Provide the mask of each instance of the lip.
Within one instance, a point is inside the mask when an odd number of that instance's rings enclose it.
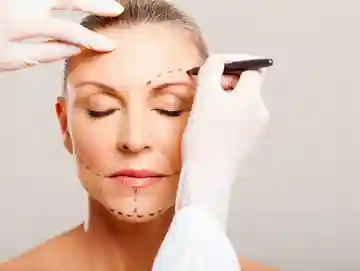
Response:
[[[143,170],[125,169],[127,170],[122,170],[111,174],[107,177],[109,178],[116,181],[121,183],[124,185],[129,186],[133,188],[145,188],[150,186],[154,184],[158,181],[167,176],[153,171],[147,170]]]

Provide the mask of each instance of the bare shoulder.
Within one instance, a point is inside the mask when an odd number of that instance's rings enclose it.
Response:
[[[76,240],[76,232],[79,230],[76,228],[57,236],[30,250],[21,255],[0,264],[0,271],[54,271],[63,270],[62,267],[66,266],[67,261],[71,262],[70,254],[72,254],[74,246],[73,245]],[[67,251],[70,253],[63,253]]]
[[[273,267],[269,267],[265,266],[260,263],[255,262],[247,259],[245,259],[241,257],[239,260],[240,263],[242,268],[242,271],[281,271],[278,269]]]

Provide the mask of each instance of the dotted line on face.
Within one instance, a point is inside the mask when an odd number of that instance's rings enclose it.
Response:
[[[109,209],[109,211],[120,216],[125,217],[131,218],[136,217],[136,218],[153,217],[157,215],[162,214],[164,211],[161,209],[160,209],[155,212],[151,212],[144,214],[140,214],[138,213],[138,209],[136,205],[137,204],[139,188],[134,188],[134,198],[133,196],[134,202],[134,208],[133,210],[134,214],[127,213],[118,211],[112,208]],[[105,178],[107,177],[102,174],[93,172],[93,170],[86,164],[83,161],[78,155],[78,161],[91,173],[99,177],[101,177]]]
[[[145,214],[141,214],[137,213],[131,214],[118,211],[112,208],[110,208],[109,211],[120,216],[124,217],[133,218],[133,217],[140,218],[149,217],[153,217],[155,216],[163,213],[163,212],[162,208],[155,212],[150,212]]]
[[[134,190],[134,211],[133,209],[134,213],[137,213],[137,206],[136,208],[137,199],[138,189],[136,188],[132,189]]]
[[[184,70],[181,68],[177,68],[179,69],[173,69],[169,70],[166,72],[161,72],[156,75],[155,79],[156,80],[165,75],[170,74],[177,72],[182,73]],[[146,83],[146,86],[152,85],[151,84],[154,80],[149,80],[147,81],[146,81],[145,85]]]
[[[88,165],[84,163],[80,156],[77,156],[79,162],[91,173],[99,177],[101,177],[105,178],[106,176],[100,173],[96,172],[93,171]]]

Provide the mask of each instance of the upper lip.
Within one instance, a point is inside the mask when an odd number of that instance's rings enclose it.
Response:
[[[160,173],[149,170],[143,169],[139,170],[133,169],[124,169],[126,170],[121,170],[113,173],[109,175],[110,178],[121,177],[143,178],[158,177],[164,177],[165,175]]]

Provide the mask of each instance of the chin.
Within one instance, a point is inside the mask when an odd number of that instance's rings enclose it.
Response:
[[[133,224],[137,224],[150,222],[155,220],[163,215],[163,213],[161,213],[151,216],[122,216],[110,211],[118,220],[128,223]]]
[[[175,202],[167,202],[167,204],[156,204],[146,201],[144,202],[139,202],[135,205],[130,205],[123,202],[122,204],[109,204],[109,203],[104,206],[111,214],[119,220],[130,223],[144,223],[152,221],[157,219],[167,213],[174,206]]]

